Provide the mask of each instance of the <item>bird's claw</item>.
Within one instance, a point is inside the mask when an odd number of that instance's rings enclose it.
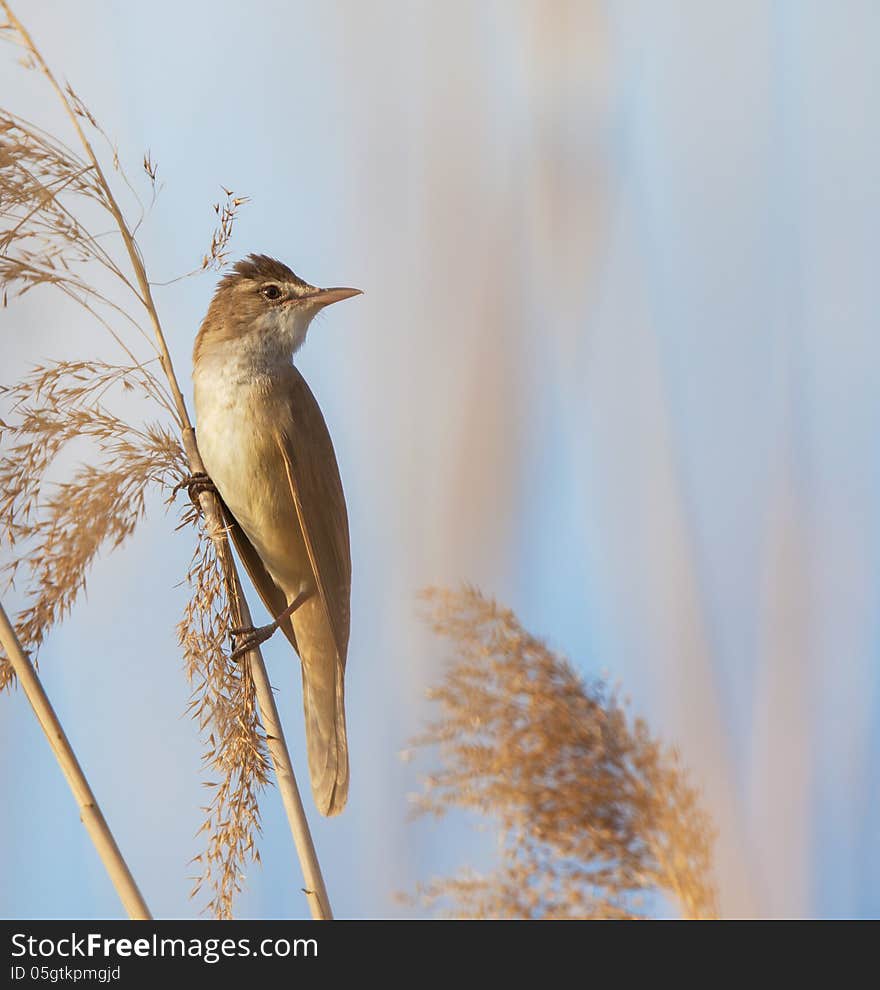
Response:
[[[229,631],[233,639],[234,649],[230,655],[230,659],[237,662],[249,652],[260,646],[270,638],[278,627],[277,622],[258,627],[251,626],[234,628]]]
[[[186,489],[190,499],[197,510],[201,513],[201,507],[199,501],[199,495],[203,492],[208,491],[213,492],[216,496],[217,492],[216,487],[208,475],[203,472],[196,472],[180,481],[172,490],[172,496],[175,496],[182,489]]]

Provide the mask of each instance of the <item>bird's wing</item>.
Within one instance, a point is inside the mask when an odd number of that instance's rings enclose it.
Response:
[[[270,575],[252,544],[225,504],[221,501],[225,520],[229,534],[253,584],[267,609],[274,619],[284,611],[288,604],[285,594]],[[288,617],[280,623],[280,627],[297,652],[298,648],[291,618]]]
[[[340,664],[344,668],[349,637],[351,569],[348,518],[343,490],[331,438],[317,402],[304,379],[294,367],[290,388],[291,416],[276,432],[276,438],[285,466],[290,489],[323,609],[332,634]]]

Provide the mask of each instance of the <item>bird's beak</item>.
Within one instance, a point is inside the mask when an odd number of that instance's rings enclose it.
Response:
[[[314,305],[321,307],[362,294],[362,290],[356,288],[342,287],[334,287],[330,288],[320,288],[308,294],[305,298]]]

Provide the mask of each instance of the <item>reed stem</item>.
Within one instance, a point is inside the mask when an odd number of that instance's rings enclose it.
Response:
[[[0,642],[62,770],[80,809],[81,818],[130,919],[135,920],[151,920],[152,916],[120,851],[72,748],[33,666],[23,649],[2,605],[0,603]]]

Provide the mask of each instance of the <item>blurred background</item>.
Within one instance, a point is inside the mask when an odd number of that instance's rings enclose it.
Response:
[[[139,238],[153,279],[163,282],[197,265],[208,245],[221,183],[252,198],[237,224],[233,256],[256,250],[280,257],[312,283],[361,285],[367,294],[319,319],[298,362],[321,403],[336,445],[351,515],[354,572],[352,641],[347,678],[353,785],[343,817],[322,821],[306,799],[336,916],[360,918],[413,913],[393,896],[434,874],[491,861],[491,840],[460,821],[406,823],[420,768],[399,758],[427,713],[424,689],[438,679],[441,655],[420,618],[415,594],[422,585],[475,582],[589,675],[607,672],[661,737],[680,746],[720,830],[717,854],[723,913],[730,916],[876,916],[880,911],[880,697],[877,674],[880,567],[880,352],[875,248],[880,210],[880,128],[876,112],[880,7],[871,1],[751,0],[709,4],[694,0],[473,0],[439,5],[411,0],[109,3],[44,1],[16,5],[53,68],[71,82],[114,139],[132,175],[149,147],[166,187]],[[189,699],[175,638],[191,541],[156,497],[135,540],[94,568],[87,599],[43,647],[40,672],[119,842],[156,916],[195,917],[186,864],[200,849],[200,739],[183,712]],[[0,916],[114,918],[122,911],[22,693],[0,696]],[[9,384],[39,359],[106,352],[102,333],[44,290],[0,313],[1,381]],[[240,917],[305,917],[291,842],[277,792],[264,796],[263,866],[250,869]],[[215,283],[210,274],[159,289],[157,300],[187,395],[192,341]],[[5,48],[0,66],[2,104],[69,137],[48,88]],[[264,649],[303,785],[305,781],[299,675],[284,641]]]

